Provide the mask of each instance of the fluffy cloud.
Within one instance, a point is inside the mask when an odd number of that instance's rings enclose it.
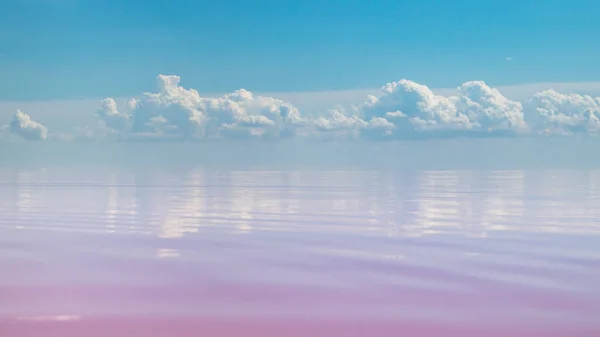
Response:
[[[498,136],[521,135],[568,135],[577,134],[596,135],[600,133],[600,98],[583,95],[559,93],[553,90],[544,91],[533,95],[525,104],[508,99],[497,90],[490,87],[481,81],[466,82],[456,89],[454,95],[446,96],[438,95],[426,86],[406,80],[389,83],[382,87],[379,94],[369,96],[364,103],[354,108],[353,115],[337,111],[325,117],[321,117],[316,125],[325,130],[345,128],[351,130],[360,130],[359,134],[371,138],[415,138],[445,136],[479,136],[494,135]]]
[[[195,90],[182,87],[178,76],[158,75],[158,92],[146,93],[129,101],[127,113],[119,111],[115,100],[110,98],[103,100],[97,115],[106,126],[131,137],[143,137],[185,139],[248,138],[276,138],[298,136],[321,138],[352,139],[356,138],[385,139],[471,136],[475,137],[581,133],[592,134],[600,133],[600,99],[587,96],[561,94],[555,91],[544,91],[536,94],[524,104],[507,98],[498,90],[481,81],[466,82],[454,90],[452,95],[439,95],[424,85],[406,79],[384,85],[376,95],[367,96],[364,102],[355,106],[339,107],[320,114],[311,111],[310,117],[302,116],[299,110],[290,103],[271,97],[263,97],[243,89],[218,97],[203,97]]]
[[[324,132],[333,132],[346,131],[350,130],[357,131],[367,126],[369,124],[363,120],[356,115],[349,115],[343,111],[339,109],[334,109],[329,111],[326,115],[318,117],[311,121],[311,125],[316,128],[317,131]]]
[[[362,116],[367,119],[380,118],[397,121],[396,125],[403,125],[401,131],[406,132],[412,129],[419,131],[442,129],[471,129],[473,126],[468,117],[462,113],[458,111],[451,98],[436,95],[426,86],[407,80],[402,80],[397,82],[392,82],[385,85],[378,96],[369,96],[367,101],[359,108]]]
[[[527,103],[527,121],[531,126],[534,133],[543,134],[556,134],[567,135],[580,133],[593,134],[598,134],[600,130],[600,98],[596,98],[586,95],[568,94],[564,94],[551,90],[536,93]]]
[[[358,108],[360,115],[369,119],[378,118],[380,124],[384,121],[395,124],[396,128],[388,130],[387,135],[395,133],[400,137],[413,135],[420,132],[436,132],[452,131],[456,133],[484,132],[503,131],[524,132],[527,128],[524,119],[522,106],[519,102],[511,101],[481,81],[474,81],[465,83],[457,89],[457,95],[447,97],[435,94],[426,86],[406,80],[385,84],[378,96],[370,96],[364,104]]]
[[[29,141],[35,141],[46,140],[48,136],[48,132],[47,128],[43,125],[37,122],[32,120],[30,116],[19,110],[18,109],[10,123],[8,128],[11,133],[19,136]]]
[[[119,112],[115,100],[111,98],[107,98],[101,101],[101,108],[99,109],[97,114],[101,121],[109,128],[121,131],[126,130],[130,127],[131,116],[127,114]]]
[[[524,118],[523,108],[521,103],[507,99],[498,90],[491,88],[481,81],[473,81],[465,83],[458,88],[458,96],[453,99],[458,110],[467,115],[469,119],[477,128],[489,131],[496,130],[512,130],[518,132],[524,132],[527,128]]]
[[[183,138],[264,137],[274,136],[276,137],[294,133],[297,127],[301,127],[304,122],[298,110],[290,104],[274,98],[258,96],[249,91],[243,89],[215,98],[201,96],[198,91],[180,86],[180,78],[175,76],[158,75],[158,93],[144,93],[139,99],[132,99],[129,103],[131,114],[125,114],[118,111],[115,101],[110,98],[105,99],[98,114],[106,125],[116,130],[129,130],[132,135]]]
[[[392,135],[395,128],[395,124],[383,118],[375,117],[368,121],[363,120],[356,114],[350,114],[342,109],[334,109],[329,111],[326,115],[315,118],[307,123],[313,131],[312,136],[315,136],[328,139],[332,138],[345,139],[372,138],[376,139],[383,138],[388,138]]]

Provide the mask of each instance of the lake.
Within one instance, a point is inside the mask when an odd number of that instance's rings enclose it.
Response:
[[[275,170],[208,168],[52,168],[42,169],[0,168],[0,333],[3,337],[196,336],[459,336],[463,337],[600,336],[600,170],[389,170],[285,169]]]

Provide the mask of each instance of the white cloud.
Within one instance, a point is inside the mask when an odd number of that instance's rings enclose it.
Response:
[[[565,135],[581,133],[592,134],[598,134],[600,131],[600,97],[593,97],[588,95],[568,94],[563,94],[553,90],[548,90],[535,94],[527,103],[527,121],[530,125],[535,133],[552,134],[560,134]]]
[[[101,108],[98,110],[97,114],[101,121],[105,123],[106,126],[112,129],[123,131],[128,129],[130,125],[131,116],[127,114],[118,111],[116,101],[111,98],[107,98],[101,101]]]
[[[378,96],[371,95],[359,109],[360,115],[369,120],[373,118],[397,119],[396,124],[409,123],[401,130],[406,132],[411,128],[417,131],[433,130],[442,128],[459,129],[471,129],[473,126],[466,115],[458,111],[452,99],[435,94],[426,86],[407,80],[401,80],[397,82],[392,82],[383,86]]]
[[[368,125],[368,123],[361,119],[356,115],[349,115],[344,112],[338,109],[334,109],[329,111],[326,115],[317,118],[313,121],[313,125],[320,131],[327,132],[354,129],[358,130]]]
[[[0,102],[0,118],[11,119],[12,115],[1,115],[22,106],[39,111],[35,122],[22,113],[5,127],[6,131],[31,139],[84,140],[122,138],[191,139],[308,137],[319,139],[391,139],[410,138],[514,136],[519,135],[572,135],[576,134],[597,135],[600,131],[600,83],[546,83],[492,88],[482,81],[471,81],[452,89],[431,89],[424,85],[407,80],[388,83],[378,90],[367,89],[329,92],[256,94],[244,89],[225,94],[201,95],[196,90],[182,87],[178,76],[158,75],[158,91],[133,98],[105,98],[98,107],[98,101],[74,101],[70,104],[63,101],[39,102]],[[54,133],[48,134],[47,125]]]
[[[517,132],[524,132],[527,128],[523,118],[523,111],[520,103],[506,98],[497,90],[491,88],[481,81],[474,81],[465,83],[456,89],[456,95],[446,96],[436,94],[426,86],[407,80],[389,83],[383,86],[379,95],[371,95],[364,104],[358,107],[358,112],[362,117],[367,119],[378,118],[396,125],[395,131],[391,128],[387,131],[388,136],[393,133],[400,137],[405,137],[418,132],[451,131],[455,133],[460,131],[465,134],[472,132],[510,131]]]
[[[158,75],[159,93],[144,93],[141,97],[130,100],[128,104],[131,110],[131,116],[119,112],[113,99],[104,99],[100,115],[109,127],[118,130],[127,125],[131,117],[131,134],[136,135],[168,136],[178,138],[212,138],[235,137],[278,136],[289,133],[293,133],[295,128],[302,125],[303,121],[297,108],[286,102],[270,97],[258,96],[249,91],[242,89],[214,98],[201,96],[195,89],[187,89],[179,85],[181,79],[177,76]]]
[[[522,104],[518,102],[508,99],[495,89],[491,88],[481,81],[472,81],[465,83],[458,88],[458,96],[452,98],[458,110],[467,115],[470,121],[475,124],[477,128],[487,130],[513,130],[519,132],[524,132],[527,128],[524,119]]]
[[[553,90],[548,90],[536,93],[526,101],[525,108],[522,103],[505,97],[499,90],[490,87],[481,81],[472,81],[464,83],[447,96],[438,94],[426,86],[406,80],[389,83],[382,87],[378,95],[369,95],[364,103],[354,107],[352,114],[342,113],[338,110],[318,119],[317,125],[322,129],[328,130],[345,128],[354,130],[359,129],[361,134],[370,138],[416,138],[443,136],[480,136],[539,135],[543,134],[570,135],[576,134],[597,135],[600,131],[600,98],[587,95],[563,94]]]
[[[98,115],[105,124],[113,129],[127,132],[130,136],[164,138],[276,138],[292,135],[321,138],[356,138],[387,139],[446,136],[480,136],[497,135],[501,136],[537,133],[571,134],[580,132],[595,133],[600,129],[597,116],[599,100],[588,96],[558,94],[554,91],[546,91],[535,94],[527,103],[526,112],[520,102],[505,97],[499,90],[490,87],[482,81],[469,81],[452,90],[450,95],[442,95],[424,85],[408,80],[386,83],[376,95],[368,95],[364,103],[348,106],[341,105],[322,114],[317,114],[313,110],[304,118],[292,104],[276,98],[257,95],[244,89],[216,97],[203,97],[195,90],[182,87],[178,76],[158,75],[158,93],[146,93],[127,102],[132,114],[121,113],[117,108],[115,100],[110,98],[103,100]]]
[[[48,135],[48,129],[43,125],[37,122],[32,120],[30,116],[19,110],[18,109],[10,123],[8,128],[11,133],[19,136],[29,141],[35,141],[46,140]]]

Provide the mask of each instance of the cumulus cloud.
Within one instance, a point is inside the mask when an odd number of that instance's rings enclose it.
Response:
[[[346,112],[339,109],[333,109],[328,111],[326,115],[318,117],[312,121],[312,125],[319,131],[324,132],[334,132],[352,130],[357,131],[367,126],[368,123],[363,120],[357,115],[348,115]]]
[[[30,116],[23,112],[18,109],[10,123],[8,128],[11,133],[19,136],[29,141],[37,141],[46,140],[48,136],[48,129],[43,125],[37,122],[32,120]]]
[[[436,95],[426,86],[407,80],[403,80],[396,82],[392,82],[385,85],[378,96],[370,95],[368,99],[360,108],[361,115],[366,119],[379,118],[397,120],[397,124],[403,124],[406,126],[411,126],[418,131],[430,130],[443,128],[462,129],[470,129],[472,126],[467,116],[457,111],[456,107],[450,98]],[[404,127],[402,131],[407,131],[409,128]]]
[[[551,134],[566,135],[586,133],[587,134],[598,134],[600,130],[600,97],[595,98],[587,95],[569,94],[564,94],[551,90],[536,93],[527,103],[527,121],[531,126],[534,133],[543,134]]]
[[[471,121],[479,128],[489,131],[496,130],[512,130],[518,132],[524,132],[527,128],[524,118],[523,108],[521,103],[508,99],[495,89],[491,88],[481,81],[473,81],[465,83],[458,88],[458,97],[454,98],[457,108],[468,116]]]
[[[128,101],[125,113],[119,110],[114,99],[110,98],[103,100],[97,115],[107,127],[132,137],[146,137],[183,139],[254,138],[277,138],[294,136],[347,139],[351,138],[390,139],[467,136],[474,137],[585,133],[594,134],[600,132],[600,98],[571,94],[562,94],[551,90],[538,93],[523,103],[505,97],[499,90],[492,88],[482,81],[467,82],[454,89],[450,95],[437,94],[427,86],[408,80],[402,80],[385,84],[376,95],[368,95],[362,103],[352,106],[340,106],[320,114],[310,110],[308,115],[301,115],[300,111],[290,103],[276,98],[257,95],[243,88],[219,97],[204,97],[197,90],[185,88],[180,85],[180,77],[172,75],[158,75],[158,92],[144,94]]]
[[[121,131],[128,129],[130,124],[131,116],[125,113],[119,112],[117,105],[114,99],[110,98],[107,98],[101,101],[101,106],[97,113],[98,116],[103,123],[109,128]]]
[[[526,128],[523,115],[522,105],[505,97],[498,91],[491,88],[481,81],[474,81],[465,83],[456,89],[458,95],[448,96],[437,95],[426,86],[407,80],[396,81],[385,85],[378,96],[371,95],[359,109],[359,113],[367,119],[378,118],[380,123],[384,121],[396,124],[395,128],[388,130],[387,135],[395,133],[399,136],[409,136],[417,132],[462,131],[464,135],[473,132],[491,132],[499,130],[505,131],[524,132]]]
[[[119,112],[114,99],[108,98],[104,100],[98,116],[110,127],[116,130],[128,130],[132,135],[161,136],[187,139],[194,138],[256,137],[281,136],[294,133],[296,127],[301,127],[304,121],[297,108],[286,102],[270,97],[257,96],[244,88],[217,98],[201,96],[199,92],[193,89],[187,89],[179,85],[181,79],[177,76],[158,75],[158,93],[144,93],[141,97],[130,100],[128,104],[131,111],[130,115]]]

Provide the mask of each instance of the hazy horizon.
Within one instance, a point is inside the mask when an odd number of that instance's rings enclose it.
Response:
[[[342,142],[334,141],[328,142],[292,140],[272,142],[266,141],[165,142],[160,141],[118,142],[70,142],[20,143],[0,149],[0,166],[42,167],[47,166],[124,166],[153,165],[159,167],[176,166],[201,167],[284,168],[288,167],[394,169],[454,169],[458,168],[475,169],[517,169],[524,168],[600,169],[600,156],[595,155],[600,145],[600,139],[594,138],[522,138],[518,139],[451,139],[383,142],[363,141]]]

